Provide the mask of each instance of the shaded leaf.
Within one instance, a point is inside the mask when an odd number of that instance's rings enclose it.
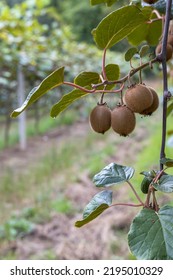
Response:
[[[143,171],[139,173],[150,179],[154,178],[155,177],[157,172],[154,170],[150,171]]]
[[[96,28],[92,32],[96,43],[99,48],[104,49],[110,48],[118,42],[125,38],[126,37],[135,29],[142,24],[146,20],[142,13],[140,9],[135,6],[125,6],[111,13],[102,20]]]
[[[168,167],[173,167],[173,159],[167,158],[163,158],[160,160],[160,164],[161,163]]]
[[[128,49],[125,54],[125,59],[126,61],[130,61],[135,54],[138,53],[138,49],[134,47],[133,47],[129,49]]]
[[[95,195],[85,208],[84,211],[83,216],[83,220],[79,221],[78,220],[75,224],[76,227],[80,227],[88,223],[94,219],[98,216],[110,206],[112,202],[112,191],[108,190],[105,190]]]
[[[91,5],[96,5],[100,4],[105,3],[108,5],[106,6],[110,6],[114,4],[117,0],[90,0]]]
[[[140,50],[139,53],[140,57],[143,58],[141,57],[145,56],[149,49],[149,46],[147,45],[143,45]]]
[[[160,0],[154,4],[153,7],[158,10],[162,15],[162,13],[165,14],[166,12],[166,1],[164,0]],[[173,4],[172,2],[171,11],[171,18],[173,18]]]
[[[154,188],[163,192],[169,193],[173,192],[173,175],[162,175],[162,177],[160,179],[158,183],[155,183],[153,184]]]
[[[56,117],[63,111],[69,107],[72,103],[78,99],[83,97],[90,93],[82,91],[78,89],[75,89],[70,92],[64,95],[60,100],[60,101],[55,104],[54,105],[52,108],[50,113],[51,117],[55,118]]]
[[[152,260],[160,260],[173,259],[173,242],[172,244],[173,236],[173,207],[165,206],[160,209],[158,213],[153,210],[145,208],[140,211],[134,219],[131,225],[130,230],[128,234],[128,241],[131,252],[135,255],[137,259]]]
[[[119,165],[115,163],[111,163],[100,171],[99,173],[94,176],[93,181],[97,187],[101,187],[105,186],[106,187],[120,183],[131,179],[134,173],[134,169],[131,167],[130,167]]]
[[[16,117],[21,113],[30,105],[40,98],[42,96],[48,91],[55,87],[56,87],[62,84],[64,80],[64,67],[62,67],[56,70],[44,79],[40,84],[40,85],[32,89],[31,91],[24,102],[22,106],[12,112],[11,117]]]

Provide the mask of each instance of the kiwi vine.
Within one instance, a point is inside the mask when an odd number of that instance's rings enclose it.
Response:
[[[50,75],[37,87],[32,90],[25,101],[22,106],[14,111],[11,116],[16,117],[24,110],[49,90],[60,85],[64,85],[72,87],[72,91],[64,96],[58,103],[54,105],[51,111],[51,116],[56,117],[72,103],[78,99],[88,94],[100,94],[100,99],[89,115],[89,121],[92,129],[96,132],[102,134],[106,133],[110,128],[119,135],[125,137],[134,131],[136,124],[136,113],[145,116],[150,116],[159,108],[159,99],[155,89],[143,83],[142,78],[142,71],[146,68],[152,69],[154,64],[160,64],[162,69],[163,77],[162,131],[162,137],[160,151],[160,160],[158,170],[142,171],[143,179],[140,186],[142,193],[146,195],[144,203],[141,199],[135,188],[130,181],[134,174],[135,170],[131,167],[115,163],[111,163],[94,176],[93,181],[97,188],[105,188],[96,194],[87,205],[84,210],[82,220],[76,222],[75,226],[80,227],[85,225],[111,207],[118,206],[141,207],[142,209],[136,216],[132,222],[128,235],[128,241],[129,247],[133,255],[138,259],[173,259],[173,207],[168,205],[159,206],[156,195],[158,191],[169,193],[173,193],[173,175],[168,175],[167,170],[173,167],[173,159],[167,157],[165,152],[167,125],[167,112],[168,102],[173,97],[168,87],[168,74],[167,65],[168,61],[172,59],[173,53],[173,29],[171,24],[173,5],[172,0],[166,0],[165,13],[160,13],[158,9],[153,5],[161,0],[146,0],[142,1],[130,1],[130,4],[121,8],[107,16],[92,33],[98,47],[103,49],[101,74],[89,72],[83,72],[74,79],[74,82],[64,81],[64,67],[59,68]],[[143,45],[140,49],[133,47],[128,50],[125,55],[125,59],[130,65],[130,72],[122,78],[117,73],[118,66],[113,64],[106,65],[106,59],[107,49],[111,48],[117,42],[125,38],[143,24],[149,26],[158,21],[162,23],[162,32],[155,50],[154,57],[143,63],[142,59],[149,49],[149,45]],[[138,204],[128,203],[116,203],[112,202],[112,196],[113,192],[110,187],[121,183],[126,182],[136,197]],[[106,93],[118,94],[120,98],[119,102],[112,111],[104,100]],[[122,35],[115,31],[110,22],[115,22],[120,15],[123,23],[122,28]],[[137,55],[140,60],[139,66],[135,68],[132,65],[132,58]],[[152,11],[148,17],[148,10],[140,2],[144,2],[152,6]],[[138,73],[139,83],[131,83],[131,77]],[[109,0],[101,1],[91,0],[91,4],[109,3]],[[107,34],[107,26],[109,25],[111,32]],[[131,18],[125,18],[127,14],[130,14]],[[127,26],[131,26],[131,31]]]

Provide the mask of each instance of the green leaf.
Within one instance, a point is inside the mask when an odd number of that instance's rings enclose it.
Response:
[[[96,28],[92,32],[96,43],[99,48],[104,49],[110,48],[118,42],[125,38],[126,37],[135,29],[143,23],[144,23],[146,19],[145,18],[142,13],[140,9],[139,9],[135,6],[125,6],[111,13],[102,20]]]
[[[145,56],[149,49],[149,46],[147,45],[143,45],[140,50],[139,53],[140,57],[143,58],[141,57]]]
[[[134,169],[131,167],[130,167],[119,165],[115,163],[111,163],[100,171],[99,173],[94,176],[93,181],[97,187],[101,187],[105,186],[106,187],[117,184],[122,182],[127,181],[131,179],[134,173]]]
[[[125,59],[127,62],[130,61],[135,54],[138,53],[138,49],[134,47],[133,47],[129,49],[128,49],[125,54]]]
[[[162,24],[161,21],[157,21],[149,22],[149,20],[157,16],[153,13],[152,12],[152,8],[150,7],[144,7],[142,10],[142,12],[144,16],[148,22],[148,24],[145,22],[143,23],[138,27],[129,35],[128,36],[128,40],[132,45],[137,46],[143,42],[145,41],[150,45],[154,46],[158,44],[158,41],[161,35],[162,28]]]
[[[108,64],[107,66],[106,64],[105,70],[107,78],[109,81],[117,80],[119,78],[120,74],[120,70],[119,65],[115,64]]]
[[[70,92],[66,94],[52,107],[50,115],[54,118],[58,116],[60,113],[66,109],[74,102],[78,99],[84,97],[90,93],[83,91],[79,89],[75,89]],[[96,84],[101,82],[99,74],[95,72],[82,72],[74,79],[74,83],[86,88],[87,89],[91,89],[91,84]],[[105,70],[107,77],[110,80],[115,80],[119,78],[119,66],[115,64],[110,64],[106,65]],[[111,89],[115,85],[109,85],[108,84],[107,89]],[[104,87],[103,86],[98,88],[98,89],[102,89]]]
[[[64,79],[64,67],[62,67],[56,70],[44,79],[40,84],[40,85],[32,89],[31,91],[24,102],[22,106],[12,112],[11,117],[16,117],[21,113],[30,105],[40,98],[42,96],[48,91],[55,87],[56,87],[62,84]]]
[[[166,1],[164,0],[160,0],[154,4],[153,7],[158,10],[161,14],[164,13],[165,15],[166,11]],[[173,4],[172,2],[171,11],[171,18],[173,18]]]
[[[153,179],[156,175],[157,172],[154,170],[150,171],[143,171],[139,173],[143,175],[149,179]]]
[[[145,208],[140,211],[134,219],[131,225],[130,230],[128,234],[128,241],[131,252],[135,255],[137,259],[152,260],[160,260],[173,259],[173,242],[172,244],[173,236],[173,207],[165,206],[160,209],[158,213],[153,210]]]
[[[135,29],[129,36],[128,34],[128,39],[129,43],[135,46],[141,45],[139,44],[146,40],[146,37],[148,33],[148,27],[146,23],[144,23],[142,24]]]
[[[114,4],[117,0],[90,0],[91,5],[96,5],[100,4],[105,3],[108,5],[106,6],[110,6]]]
[[[96,84],[101,83],[100,75],[98,73],[94,72],[82,72],[74,79],[74,83],[79,85],[83,87],[89,86],[87,87],[90,89],[92,88],[92,84]],[[105,70],[107,78],[110,82],[112,80],[116,80],[119,78],[120,74],[120,70],[118,65],[116,64],[108,64],[107,66],[106,64]],[[112,88],[116,85],[109,85],[105,88],[110,89]],[[103,89],[104,87],[105,86],[101,86],[96,89]]]
[[[170,104],[169,105],[167,109],[167,117],[170,115],[173,110],[173,102]]]
[[[154,188],[163,192],[169,193],[173,192],[173,175],[162,175],[162,177],[160,179],[158,183],[155,183],[153,184]]]
[[[148,29],[148,34],[146,35],[146,39],[147,43],[151,46],[156,46],[158,44],[162,31],[162,22],[161,20],[159,21],[153,21],[153,22],[149,24]]]
[[[88,86],[91,88],[92,83],[93,84],[97,84],[101,82],[99,74],[95,72],[82,72],[77,76],[75,77],[74,82],[74,83],[83,87]]]
[[[162,158],[160,161],[161,164],[163,164],[168,167],[173,167],[173,159],[167,158]]]
[[[61,112],[68,108],[72,103],[78,99],[83,97],[90,93],[82,91],[78,89],[75,89],[70,92],[66,94],[62,97],[58,103],[57,103],[52,107],[50,115],[54,118],[58,116]]]
[[[75,224],[76,227],[80,227],[88,223],[94,219],[98,216],[110,206],[112,202],[112,191],[110,190],[106,190],[101,192],[100,192],[93,197],[92,199],[85,208],[84,211],[83,216],[83,220],[77,221]]]
[[[165,205],[165,206],[161,208],[158,214],[159,214],[160,222],[162,227],[164,239],[165,240],[165,244],[167,253],[167,257],[168,255],[169,259],[173,259],[173,241],[172,243],[173,237],[173,207]]]

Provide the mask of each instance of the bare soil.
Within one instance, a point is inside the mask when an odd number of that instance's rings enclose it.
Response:
[[[4,256],[10,252],[14,252],[17,259],[43,259],[47,258],[62,259],[128,259],[130,254],[127,243],[127,233],[132,219],[139,209],[119,206],[110,208],[95,220],[81,228],[76,228],[74,225],[75,221],[82,218],[82,212],[69,215],[61,214],[57,213],[52,215],[51,220],[42,224],[37,224],[32,232],[20,239],[18,239],[4,247],[2,252]],[[85,137],[88,132],[89,127],[87,122],[79,122],[70,127],[63,127],[57,130],[52,131],[43,136],[31,138],[28,142],[28,147],[26,151],[20,151],[18,147],[7,149],[0,153],[1,162],[0,175],[5,168],[15,168],[15,173],[32,162],[36,161],[43,156],[53,143],[58,146],[65,138],[70,137],[73,142],[76,136],[81,137],[81,141]],[[147,146],[146,131],[144,128],[136,129],[135,135],[131,138],[126,138],[126,141],[119,142],[116,155],[110,157],[108,163],[113,161],[118,162],[128,161],[133,163],[136,157],[146,144]],[[86,172],[81,175],[78,181],[72,186],[67,186],[65,190],[65,196],[68,198],[82,209],[90,200],[92,196],[96,194],[97,191]],[[123,185],[116,192],[116,201],[121,201],[122,197],[126,195],[126,190],[127,186]]]

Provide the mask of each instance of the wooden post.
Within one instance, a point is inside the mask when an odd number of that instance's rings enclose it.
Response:
[[[22,105],[25,99],[25,93],[24,95],[25,89],[25,82],[24,75],[22,70],[22,66],[19,61],[17,72],[17,78],[18,86],[17,90],[18,98],[18,103],[19,107]],[[24,111],[18,118],[19,136],[19,140],[20,148],[21,150],[25,150],[27,146],[26,135],[26,112]]]

